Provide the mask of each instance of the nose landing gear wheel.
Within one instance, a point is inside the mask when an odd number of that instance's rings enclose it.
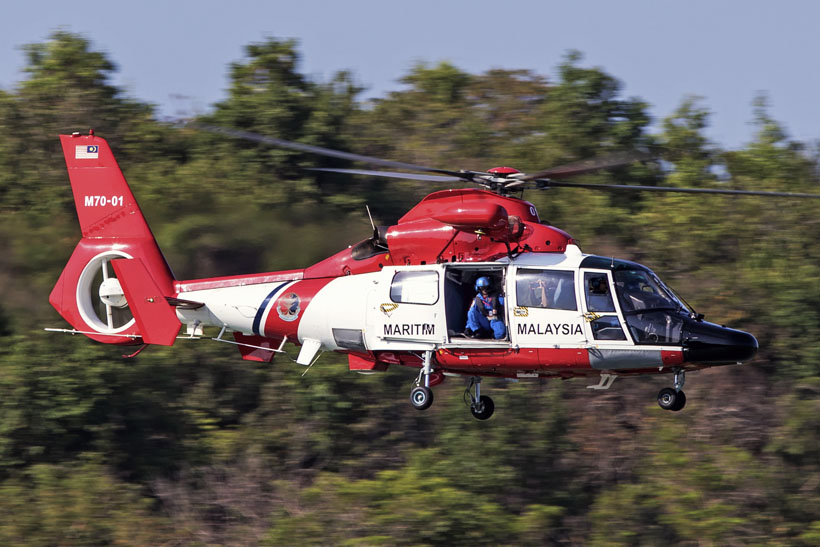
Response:
[[[494,405],[493,401],[489,396],[481,395],[478,401],[472,404],[470,408],[472,415],[477,419],[482,420],[486,420],[490,418],[494,411]]]
[[[658,394],[658,404],[663,410],[677,411],[681,410],[685,405],[686,401],[686,397],[683,391],[677,391],[672,388],[663,388]]]
[[[417,386],[411,390],[411,397],[410,395],[411,405],[418,410],[424,410],[430,407],[433,402],[433,393],[430,388],[423,386]]]

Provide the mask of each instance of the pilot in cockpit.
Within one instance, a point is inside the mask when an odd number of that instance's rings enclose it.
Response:
[[[649,295],[637,280],[632,279],[623,284],[619,291],[623,295],[622,301],[626,311],[641,310],[647,308],[646,299]]]
[[[596,275],[589,278],[588,284],[587,301],[587,306],[590,311],[615,311],[609,290],[606,276],[602,275]]]

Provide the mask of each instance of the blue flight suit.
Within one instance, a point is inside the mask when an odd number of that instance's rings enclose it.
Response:
[[[506,328],[503,318],[503,310],[504,298],[493,294],[486,297],[479,293],[475,298],[472,305],[468,311],[467,318],[466,328],[475,332],[486,331],[492,331],[494,339],[502,339],[506,337]],[[495,309],[497,315],[492,319],[488,318],[489,313]]]

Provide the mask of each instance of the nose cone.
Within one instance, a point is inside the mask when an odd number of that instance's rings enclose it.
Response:
[[[693,321],[686,325],[683,337],[686,361],[714,364],[732,364],[750,360],[757,353],[758,343],[754,336],[746,332],[733,329],[706,322],[697,322]]]

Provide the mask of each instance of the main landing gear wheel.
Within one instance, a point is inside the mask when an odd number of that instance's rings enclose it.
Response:
[[[685,405],[686,401],[686,397],[684,391],[677,391],[672,388],[663,388],[658,395],[658,404],[663,410],[677,411],[681,410]]]
[[[483,420],[489,419],[494,414],[494,405],[493,400],[488,396],[480,394],[480,387],[481,377],[472,377],[470,385],[465,391],[464,398],[469,407],[472,414],[476,419]],[[475,392],[473,395],[473,387]]]
[[[431,376],[433,373],[432,361],[433,355],[433,351],[424,351],[423,364],[416,382],[416,386],[411,391],[410,399],[412,406],[418,410],[424,410],[430,407],[433,402],[433,393],[431,389]]]
[[[433,392],[429,387],[423,386],[417,386],[412,389],[410,397],[411,403],[416,410],[424,410],[430,407],[433,402]]]
[[[494,411],[494,405],[493,401],[489,396],[481,395],[478,401],[472,404],[470,408],[472,415],[479,420],[486,420],[490,418]]]

